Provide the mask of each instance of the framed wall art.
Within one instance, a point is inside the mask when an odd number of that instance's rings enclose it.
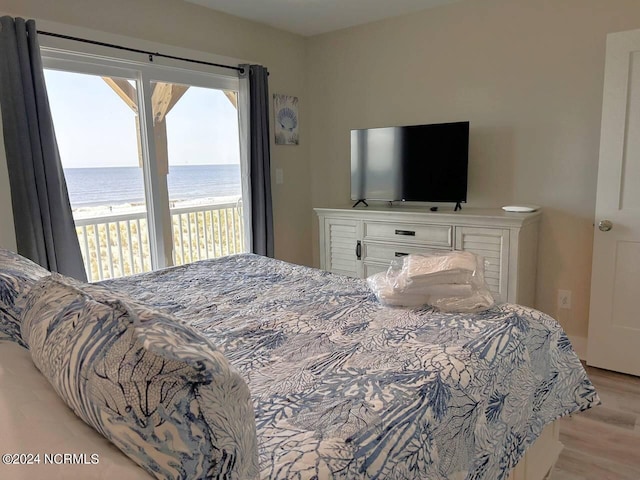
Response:
[[[298,104],[298,97],[279,94],[274,94],[275,136],[275,143],[278,145],[299,145],[299,127]]]

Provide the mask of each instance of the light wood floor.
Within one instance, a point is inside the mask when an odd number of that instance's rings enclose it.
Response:
[[[602,405],[581,413],[560,420],[560,440],[565,447],[557,463],[549,476],[549,480],[640,480],[640,378],[590,367],[586,367],[589,376],[596,388],[602,401]]]

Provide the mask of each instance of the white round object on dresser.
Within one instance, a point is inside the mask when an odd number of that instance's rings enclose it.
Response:
[[[532,205],[507,205],[509,206],[504,206],[501,208],[505,211],[510,212],[515,212],[524,213],[533,212],[539,209],[540,207]]]

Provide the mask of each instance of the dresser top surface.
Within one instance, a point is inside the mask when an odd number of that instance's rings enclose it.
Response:
[[[313,208],[318,215],[344,216],[354,218],[361,218],[367,220],[382,220],[391,221],[395,218],[405,221],[422,221],[430,223],[443,223],[462,224],[466,223],[479,224],[484,222],[514,225],[521,225],[538,221],[541,215],[541,211],[526,213],[506,212],[500,208],[488,209],[466,207],[461,210],[454,212],[452,207],[439,207],[437,211],[431,211],[430,207],[402,206],[391,205],[393,206],[373,206],[367,207],[359,206],[354,208],[350,206],[331,208]]]

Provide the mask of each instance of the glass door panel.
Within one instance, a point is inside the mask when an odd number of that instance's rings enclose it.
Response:
[[[167,175],[167,185],[173,237],[173,258],[175,266],[198,260],[245,252],[241,181],[240,154],[237,103],[237,92],[157,81],[151,82],[154,140],[159,173]]]
[[[137,85],[133,79],[45,69],[45,76],[55,129],[80,245],[89,282],[149,271],[152,267],[142,166]]]

